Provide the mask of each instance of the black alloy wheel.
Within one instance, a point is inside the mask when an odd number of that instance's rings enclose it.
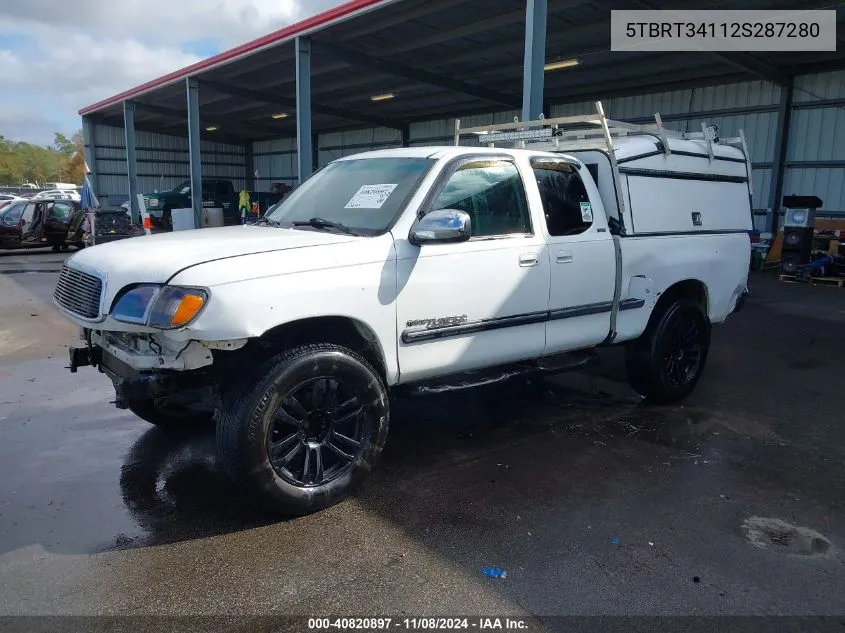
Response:
[[[286,515],[305,515],[325,509],[346,499],[370,473],[386,442],[389,424],[389,401],[384,379],[365,358],[353,350],[331,343],[315,343],[293,347],[282,352],[252,373],[246,374],[242,382],[224,393],[217,419],[218,451],[223,467],[268,509]]]
[[[336,479],[353,466],[363,447],[364,420],[365,408],[354,385],[333,376],[320,376],[299,383],[281,399],[269,428],[267,447],[271,465],[276,473],[291,484],[302,487],[322,486]]]
[[[697,376],[701,367],[704,345],[704,338],[700,321],[694,318],[687,318],[682,314],[677,314],[666,333],[664,360],[664,377],[668,383],[677,387],[683,387]]]

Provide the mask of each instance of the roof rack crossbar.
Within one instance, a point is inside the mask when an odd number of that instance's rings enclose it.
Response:
[[[750,165],[744,134],[740,129],[738,137],[718,138],[710,131],[706,123],[702,123],[702,131],[683,133],[665,128],[659,112],[654,115],[654,124],[635,124],[606,118],[601,101],[597,101],[595,114],[577,115],[547,118],[530,121],[520,121],[515,118],[513,122],[462,128],[460,118],[455,121],[454,143],[458,146],[463,135],[476,135],[479,142],[493,148],[496,144],[485,140],[485,136],[508,131],[530,131],[536,128],[551,128],[551,136],[547,138],[512,138],[518,147],[565,149],[598,149],[613,153],[613,138],[639,134],[656,136],[661,141],[662,149],[666,154],[671,154],[668,140],[672,138],[687,140],[704,140],[711,161],[715,158],[714,144],[741,146]]]

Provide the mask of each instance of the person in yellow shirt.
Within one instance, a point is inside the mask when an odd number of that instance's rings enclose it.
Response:
[[[239,210],[242,224],[246,224],[247,215],[251,213],[251,209],[250,198],[249,192],[244,189],[240,192],[239,197]]]

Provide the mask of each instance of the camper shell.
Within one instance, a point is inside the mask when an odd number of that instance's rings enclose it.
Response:
[[[460,144],[462,136],[475,135],[479,143],[494,147],[501,140],[512,139],[518,148],[561,153],[577,159],[585,165],[598,189],[609,220],[622,236],[649,236],[753,230],[751,197],[753,193],[752,167],[743,130],[734,138],[719,138],[717,128],[702,123],[701,132],[681,133],[664,127],[659,113],[655,114],[655,125],[639,125],[606,119],[601,102],[596,102],[596,114],[502,124],[462,129],[457,119],[454,144]],[[519,139],[527,132],[547,132],[537,140]]]

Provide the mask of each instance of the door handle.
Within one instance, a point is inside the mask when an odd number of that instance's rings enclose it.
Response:
[[[533,253],[525,253],[520,255],[519,260],[519,265],[522,267],[530,267],[537,266],[539,262],[537,254]]]
[[[573,254],[569,249],[564,251],[559,251],[556,257],[556,262],[561,264],[573,262],[574,258]]]

